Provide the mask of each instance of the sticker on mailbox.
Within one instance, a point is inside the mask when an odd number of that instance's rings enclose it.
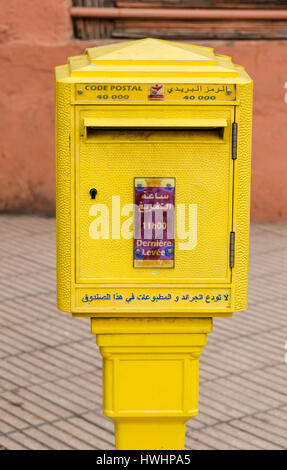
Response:
[[[134,254],[134,267],[141,268],[174,268],[174,215],[175,193],[175,178],[153,178],[135,178],[134,182],[135,186]]]
[[[148,99],[151,100],[164,100],[164,91],[165,87],[164,84],[150,84],[149,87]]]

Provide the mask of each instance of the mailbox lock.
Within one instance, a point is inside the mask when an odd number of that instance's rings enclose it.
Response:
[[[89,192],[91,196],[91,199],[95,199],[97,194],[97,189],[93,188],[89,190]]]

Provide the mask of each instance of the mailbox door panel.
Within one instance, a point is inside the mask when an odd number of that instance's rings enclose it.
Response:
[[[231,155],[231,127],[233,120],[233,107],[218,106],[206,107],[197,106],[188,109],[182,106],[165,107],[164,112],[158,107],[128,107],[118,108],[97,106],[97,108],[77,107],[75,114],[75,132],[78,137],[75,144],[76,164],[75,172],[76,192],[76,238],[75,242],[76,258],[76,283],[82,284],[155,283],[163,284],[178,283],[231,283],[231,274],[229,263],[229,243],[232,221],[233,165]],[[133,216],[130,205],[134,203],[134,178],[170,178],[175,180],[175,237],[174,264],[172,268],[134,268],[134,241],[132,229]],[[179,227],[183,212],[185,216],[185,227]],[[91,189],[98,190],[94,200],[90,193]]]

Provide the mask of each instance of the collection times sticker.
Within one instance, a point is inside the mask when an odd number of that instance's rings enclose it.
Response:
[[[174,268],[174,214],[175,192],[175,178],[135,178],[135,205],[134,242],[134,267],[141,268]]]

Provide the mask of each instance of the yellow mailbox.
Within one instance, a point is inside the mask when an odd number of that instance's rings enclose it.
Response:
[[[88,49],[85,55],[70,58],[68,65],[56,67],[57,279],[59,309],[77,316],[89,316],[103,359],[103,390],[104,414],[114,420],[117,449],[180,449],[184,447],[185,422],[198,413],[198,359],[206,342],[206,334],[212,330],[212,316],[228,316],[247,307],[252,103],[252,82],[243,67],[233,64],[229,57],[214,54],[214,49],[152,39],[144,39]]]

